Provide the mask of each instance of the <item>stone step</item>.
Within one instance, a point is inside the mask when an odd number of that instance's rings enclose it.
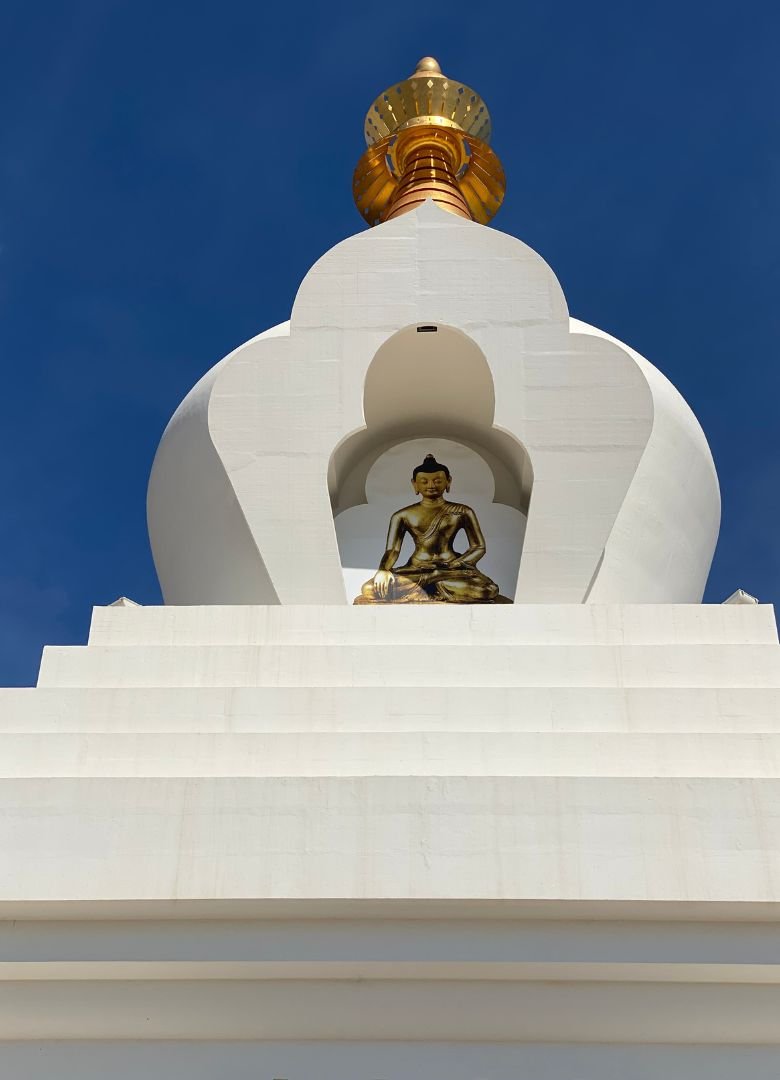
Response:
[[[293,1080],[405,1080],[422,1076],[429,1080],[474,1080],[481,1077],[544,1080],[656,1080],[660,1077],[717,1080],[777,1080],[777,1001],[752,992],[747,1000],[740,986],[718,996],[693,985],[682,998],[676,987],[664,987],[649,997],[644,986],[621,983],[610,997],[564,983],[553,987],[537,983],[524,1000],[502,995],[498,1007],[475,986],[466,994],[461,983],[437,1010],[437,1042],[432,1022],[425,1028],[421,1018],[430,1016],[430,996],[439,996],[441,985],[426,986],[424,1004],[404,986],[390,999],[373,984],[370,1007],[365,1002],[366,983],[358,983],[350,997],[322,992],[317,1000],[305,999],[311,1011],[303,1016],[304,1000],[297,985],[272,1003],[289,1025],[297,1014],[301,1041],[279,1042],[276,1010],[268,1023],[268,997],[261,998],[251,982],[225,1000],[220,986],[220,1010],[206,999],[198,1009],[180,984],[149,987],[145,998],[126,993],[123,984],[93,983],[75,1004],[64,981],[53,995],[48,984],[25,987],[16,1008],[16,1022],[5,1022],[2,1062],[13,1080],[49,1080],[54,1070],[62,1080],[135,1080],[139,1077],[185,1077],[189,1079],[289,1077]],[[324,1025],[331,1014],[343,1038],[314,1038],[310,1027]],[[368,1015],[382,1037],[372,1042],[368,1033]],[[455,1034],[450,1042],[441,1036],[444,1017]],[[273,1037],[261,1041],[258,1015]],[[496,1038],[500,1025],[508,1031],[505,1042]],[[625,1033],[636,1030],[638,1041],[626,1042]],[[171,1026],[180,1033],[177,1041],[167,1037]],[[414,1030],[415,1038],[403,1038],[399,1030]],[[155,1031],[149,1031],[152,999]],[[355,1031],[355,1038],[346,1039],[345,1026]],[[752,1043],[745,1044],[744,1029],[751,1031]],[[617,1030],[620,1038],[611,1043],[610,1032]],[[381,1012],[386,1020],[380,1028],[376,1018]],[[295,1003],[284,1012],[290,996]]]
[[[240,687],[244,686],[309,687],[363,686],[385,691],[391,685],[426,687],[509,687],[513,686],[626,687],[649,686],[682,687],[780,687],[780,648],[776,645],[629,645],[621,646],[513,645],[441,645],[433,641],[425,645],[385,645],[149,646],[46,647],[42,660],[38,686],[149,687]]]
[[[319,732],[625,732],[780,733],[780,689],[731,688],[501,687],[440,688],[393,686],[379,692],[369,687],[122,688],[56,687],[0,689],[0,732],[114,732],[118,733]]]
[[[452,733],[318,733],[258,734],[236,732],[216,734],[41,734],[0,734],[0,778],[107,777],[202,777],[483,776],[611,777],[745,777],[780,778],[780,734],[665,734],[456,732]]]
[[[769,902],[780,900],[780,782],[766,779],[498,777],[375,777],[74,779],[0,780],[0,902],[192,900],[365,899],[622,901]]]
[[[470,606],[444,605],[376,608],[375,607],[321,606],[94,607],[89,645],[150,645],[381,644],[454,645],[468,643],[499,644],[771,644],[779,641],[772,605],[544,605]]]
[[[472,1080],[489,1077],[498,1080],[634,1080],[777,1080],[780,990],[764,966],[745,968],[701,965],[690,972],[632,966],[599,972],[600,978],[585,968],[474,967],[469,971],[421,964],[418,978],[367,961],[348,969],[324,965],[272,977],[270,970],[210,974],[194,964],[166,974],[160,964],[144,971],[119,962],[114,973],[61,970],[54,976],[47,964],[38,975],[0,983],[0,1035],[6,1076],[11,1080],[172,1078],[211,1080],[215,1077],[304,1080]]]
[[[654,906],[649,912],[638,905],[621,905],[619,911],[606,906],[537,901],[508,905],[502,902],[320,901],[231,903],[209,910],[198,904],[179,910],[163,903],[134,913],[134,920],[115,911],[109,927],[106,908],[82,913],[60,911],[47,920],[37,910],[25,919],[0,919],[0,980],[7,978],[9,965],[96,965],[108,979],[115,964],[281,964],[291,968],[323,963],[382,965],[446,964],[464,966],[491,964],[586,966],[596,970],[632,966],[637,974],[660,965],[683,972],[709,965],[765,972],[765,977],[780,984],[780,912],[750,905],[748,909]]]

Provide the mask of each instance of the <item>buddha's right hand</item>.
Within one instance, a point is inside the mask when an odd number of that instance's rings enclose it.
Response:
[[[384,570],[378,570],[374,576],[373,581],[374,589],[377,596],[382,600],[386,599],[394,584],[395,578],[391,571]]]

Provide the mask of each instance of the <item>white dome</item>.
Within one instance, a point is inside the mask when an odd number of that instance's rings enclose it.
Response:
[[[253,338],[216,365],[187,396],[164,432],[150,479],[148,509],[151,543],[165,601],[174,604],[347,603],[332,511],[343,504],[345,476],[364,476],[349,457],[362,452],[367,463],[403,437],[452,437],[482,453],[499,481],[513,473],[517,491],[531,492],[527,526],[515,596],[516,602],[700,602],[719,530],[720,502],[716,472],[701,428],[680,394],[653,365],[613,337],[569,317],[561,287],[542,257],[514,238],[447,214],[428,202],[422,208],[338,244],[313,266],[301,285],[290,321]],[[412,332],[422,324],[451,328],[470,348],[452,356],[452,390],[438,367],[443,412],[438,416],[435,386],[417,397],[415,371],[425,373],[430,337]],[[363,412],[367,372],[378,350],[395,335],[404,343],[403,384]],[[457,394],[459,364],[467,364],[466,351],[481,356],[493,402],[482,396],[479,421],[470,416],[470,402]]]

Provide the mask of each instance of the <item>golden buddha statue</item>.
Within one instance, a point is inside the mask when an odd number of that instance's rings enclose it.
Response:
[[[363,587],[353,604],[410,603],[512,603],[507,597],[500,596],[498,586],[475,566],[486,553],[486,544],[475,512],[468,506],[446,500],[444,496],[450,489],[452,479],[448,468],[429,453],[422,463],[413,469],[412,486],[421,501],[400,509],[391,516],[386,549],[377,572]],[[416,548],[405,566],[395,568],[406,533],[412,537]],[[467,550],[459,554],[453,548],[454,539],[462,529],[469,544]]]

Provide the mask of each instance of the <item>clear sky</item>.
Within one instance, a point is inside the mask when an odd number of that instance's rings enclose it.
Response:
[[[775,2],[532,2],[369,5],[149,0],[3,0],[0,9],[0,351],[3,367],[0,550],[0,685],[34,683],[43,644],[85,642],[91,608],[124,594],[146,605],[161,600],[145,533],[145,488],[157,442],[174,408],[203,372],[240,342],[287,317],[300,279],[323,251],[364,226],[351,200],[351,173],[362,151],[362,118],[373,97],[432,53],[446,73],[477,88],[492,111],[495,147],[508,173],[508,196],[494,226],[521,238],[546,257],[562,282],[572,314],[625,340],[659,366],[690,401],[712,445],[723,492],[723,526],[706,599],[718,603],[739,586],[767,601],[780,601],[778,412],[780,320],[780,156],[777,42],[780,37],[780,6]]]

